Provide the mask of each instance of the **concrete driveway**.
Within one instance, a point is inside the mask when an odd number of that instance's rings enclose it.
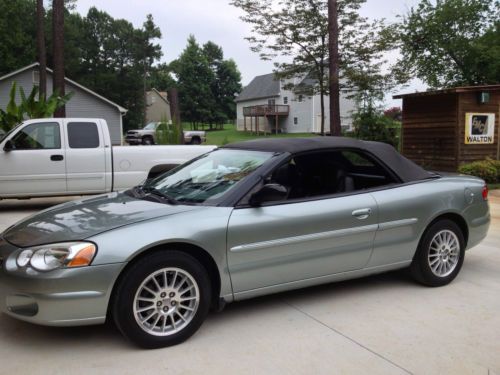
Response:
[[[397,272],[255,299],[230,305],[220,314],[211,314],[198,333],[185,343],[175,347],[150,351],[140,350],[126,342],[112,325],[74,328],[54,328],[40,327],[17,321],[6,316],[0,316],[0,374],[167,374],[380,374],[467,374],[500,375],[500,193],[490,199],[493,223],[486,241],[468,253],[461,273],[450,286],[431,289],[413,283],[405,272]],[[0,231],[26,215],[64,200],[59,198],[41,200],[0,202]]]

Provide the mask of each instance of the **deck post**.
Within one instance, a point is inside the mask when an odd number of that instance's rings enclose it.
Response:
[[[246,133],[247,129],[246,118],[247,118],[244,114],[244,130]]]
[[[275,130],[277,136],[278,133],[278,116],[276,113],[275,120]]]

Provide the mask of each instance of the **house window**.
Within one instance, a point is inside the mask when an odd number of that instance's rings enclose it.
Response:
[[[303,95],[299,95],[298,98],[298,102],[302,102],[303,100]]]
[[[40,74],[39,70],[33,70],[32,73],[32,77],[33,85],[35,86],[39,86],[40,80]]]
[[[293,122],[294,120],[294,125],[298,125],[298,118],[296,117],[294,117]]]
[[[285,105],[288,104],[288,97],[284,97],[283,100],[283,101]]]

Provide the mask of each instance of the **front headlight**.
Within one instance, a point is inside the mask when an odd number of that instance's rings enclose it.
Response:
[[[30,266],[39,271],[50,271],[59,268],[69,268],[87,266],[91,263],[96,253],[97,249],[93,243],[85,242],[70,242],[39,246],[24,250],[17,256],[17,265],[22,268]]]

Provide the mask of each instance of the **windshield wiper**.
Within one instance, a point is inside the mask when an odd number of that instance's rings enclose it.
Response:
[[[167,201],[169,203],[173,205],[179,204],[179,202],[175,199],[167,194],[153,187],[141,187],[141,190],[146,193],[146,194],[155,196]]]

